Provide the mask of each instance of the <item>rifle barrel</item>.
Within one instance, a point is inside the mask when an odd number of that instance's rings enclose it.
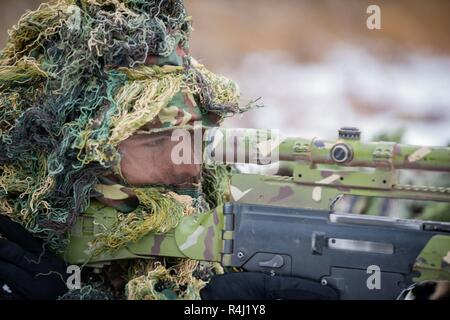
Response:
[[[351,167],[362,167],[392,169],[405,169],[450,172],[450,147],[417,146],[402,144],[394,142],[360,142],[360,134],[340,134],[338,139],[334,141],[329,141],[316,138],[308,139],[297,137],[290,137],[282,139],[277,131],[254,129],[214,128],[206,131],[206,143],[207,159],[228,163],[246,163],[267,164],[282,161],[289,161],[309,163],[311,165],[319,164],[336,165]]]

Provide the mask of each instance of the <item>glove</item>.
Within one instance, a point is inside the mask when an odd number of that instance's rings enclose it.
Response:
[[[328,286],[324,286],[317,282],[306,279],[292,277],[272,276],[261,273],[244,272],[230,273],[213,277],[210,283],[199,292],[203,300],[273,300],[277,299],[296,300],[334,300],[339,299],[339,293],[333,288]]]
[[[66,263],[49,252],[45,250],[44,246],[20,225],[12,221],[7,217],[0,214],[0,235],[4,238],[0,238],[0,299],[24,299],[43,300],[56,299],[67,291],[66,281],[67,277],[67,268]]]

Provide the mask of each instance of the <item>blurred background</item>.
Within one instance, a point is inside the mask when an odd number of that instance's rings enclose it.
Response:
[[[258,98],[263,107],[226,121],[226,126],[278,129],[286,135],[295,135],[307,138],[318,137],[329,139],[336,139],[338,127],[355,126],[362,130],[364,140],[381,139],[395,139],[409,144],[448,145],[450,141],[450,1],[446,0],[369,0],[324,0],[320,1],[294,0],[186,0],[187,7],[194,20],[194,31],[191,43],[191,52],[194,57],[213,71],[234,79],[240,85],[243,104]],[[7,41],[7,31],[27,9],[36,9],[42,0],[2,0],[0,15],[0,49]],[[381,8],[381,30],[370,30],[366,27],[367,7],[373,3]],[[449,175],[431,178],[431,183],[449,185]],[[428,175],[410,177],[411,180],[430,180]],[[415,204],[409,204],[406,211],[413,212]],[[441,207],[440,211],[447,215],[449,207]]]
[[[334,139],[340,126],[357,126],[362,130],[364,139],[372,139],[378,135],[404,129],[403,141],[407,143],[441,145],[450,143],[450,0],[399,0],[395,1],[333,0],[314,1],[288,0],[186,0],[189,12],[194,18],[194,31],[191,46],[193,56],[212,70],[236,80],[240,86],[244,103],[261,97],[259,103],[266,106],[234,119],[229,119],[226,124],[230,126],[280,129],[285,134]],[[37,8],[41,0],[2,0],[0,15],[0,47],[4,47],[8,30],[26,10]],[[381,7],[381,30],[370,30],[366,28],[367,8],[371,3]]]

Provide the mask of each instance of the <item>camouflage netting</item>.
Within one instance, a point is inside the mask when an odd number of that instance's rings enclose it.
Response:
[[[110,300],[111,298],[106,293],[101,290],[97,289],[90,285],[86,285],[80,289],[76,289],[72,290],[69,291],[58,299],[59,300]]]
[[[192,205],[192,199],[188,196],[181,196],[173,192],[154,188],[136,188],[134,190],[140,202],[140,206],[132,212],[127,214],[119,214],[119,223],[103,233],[98,234],[91,245],[90,249],[94,255],[107,251],[120,249],[130,242],[136,242],[151,231],[156,231],[162,233],[166,232],[177,226],[183,216],[191,215],[195,210]]]
[[[219,124],[223,118],[247,110],[239,107],[239,93],[235,83],[212,73],[189,56],[188,41],[191,30],[191,21],[181,0],[57,0],[40,6],[38,10],[26,13],[10,32],[10,38],[0,57],[0,210],[44,240],[53,251],[63,251],[67,241],[67,233],[77,219],[88,207],[100,176],[110,172],[120,174],[118,144],[152,122],[158,123],[148,133],[179,127],[188,127],[199,118],[205,126]],[[162,232],[176,225],[182,216],[200,208],[193,203],[178,197],[167,189],[135,190],[140,203],[138,209],[120,218],[120,223],[106,234],[101,234],[94,244],[94,251],[115,249],[152,231]],[[224,182],[214,178],[215,172],[225,179],[225,168],[213,168],[205,177],[206,184],[220,186],[207,202],[211,205],[220,204]],[[148,297],[142,286],[135,281],[128,285],[129,297]],[[163,266],[159,266],[141,280],[146,283],[164,275]]]
[[[130,276],[131,280],[127,283],[125,290],[125,295],[128,300],[173,300],[177,299],[188,300],[200,300],[199,291],[207,284],[212,274],[219,274],[223,273],[223,269],[217,264],[207,264],[196,261],[175,259],[174,261],[165,263],[166,267],[160,261],[153,261],[147,262],[139,261],[130,268]]]

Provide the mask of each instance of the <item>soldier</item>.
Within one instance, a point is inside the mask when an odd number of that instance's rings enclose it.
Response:
[[[200,121],[203,127],[219,125],[224,118],[247,110],[240,107],[237,85],[228,79],[213,74],[190,57],[187,47],[192,24],[181,0],[160,1],[148,0],[85,0],[73,1],[59,0],[42,6],[36,11],[27,13],[12,30],[10,40],[0,56],[0,233],[4,238],[0,239],[0,293],[5,299],[56,299],[66,293],[67,265],[62,259],[69,232],[80,215],[98,203],[115,211],[125,223],[97,249],[114,249],[150,232],[168,230],[193,210],[207,210],[221,201],[208,196],[202,187],[204,168],[197,163],[174,164],[171,151],[177,142],[171,140],[171,132],[176,128],[193,129],[195,122]],[[335,289],[305,279],[277,277],[248,273],[231,273],[216,277],[200,294],[205,299],[338,299]]]
[[[197,121],[204,127],[219,125],[223,118],[244,111],[239,105],[239,95],[236,83],[209,71],[189,56],[191,21],[181,0],[162,1],[108,0],[93,1],[81,0],[76,2],[61,0],[40,5],[38,10],[25,14],[11,32],[10,39],[0,56],[0,206],[2,222],[0,249],[0,279],[4,282],[3,293],[30,298],[55,298],[65,292],[64,282],[67,277],[63,263],[54,253],[63,255],[69,232],[79,215],[96,203],[108,206],[124,217],[139,217],[140,221],[133,221],[133,226],[140,224],[141,236],[149,231],[173,227],[183,215],[209,207],[201,185],[203,167],[199,164],[175,164],[170,157],[174,143],[170,132],[176,128],[191,130]],[[6,216],[19,223],[40,240],[36,240],[20,226],[9,220]],[[159,215],[153,224],[144,224],[144,219],[150,219],[154,215]],[[123,235],[119,242],[124,244],[132,240]],[[138,237],[138,233],[130,232],[128,237]]]
[[[158,200],[146,198],[147,187],[168,186],[180,195],[187,195],[196,200],[198,211],[218,203],[206,198],[202,189],[202,165],[193,163],[175,164],[170,154],[177,142],[170,139],[173,128],[192,129],[196,121],[204,127],[219,125],[224,117],[245,111],[239,107],[239,95],[236,84],[228,79],[214,75],[189,56],[188,41],[192,24],[181,0],[136,2],[125,0],[79,1],[77,5],[61,0],[51,4],[43,4],[37,11],[26,14],[12,31],[10,40],[2,53],[0,64],[0,127],[2,134],[0,164],[2,169],[0,184],[5,192],[0,192],[1,212],[19,222],[40,239],[35,239],[21,226],[1,215],[0,232],[5,238],[0,241],[0,277],[4,296],[8,298],[53,299],[65,294],[66,264],[53,253],[63,251],[67,232],[90,202],[97,201],[124,215],[145,213],[144,203]],[[202,292],[204,298],[225,298],[235,294],[236,287],[213,289],[221,282],[219,278],[211,288]],[[266,278],[283,292],[293,280]],[[241,290],[240,297],[260,297],[264,289],[256,286],[252,293]],[[244,277],[252,283],[262,283],[261,275]],[[232,284],[242,283],[241,275],[232,275]],[[20,180],[27,181],[28,187],[24,187]],[[306,295],[317,298],[321,294]]]

